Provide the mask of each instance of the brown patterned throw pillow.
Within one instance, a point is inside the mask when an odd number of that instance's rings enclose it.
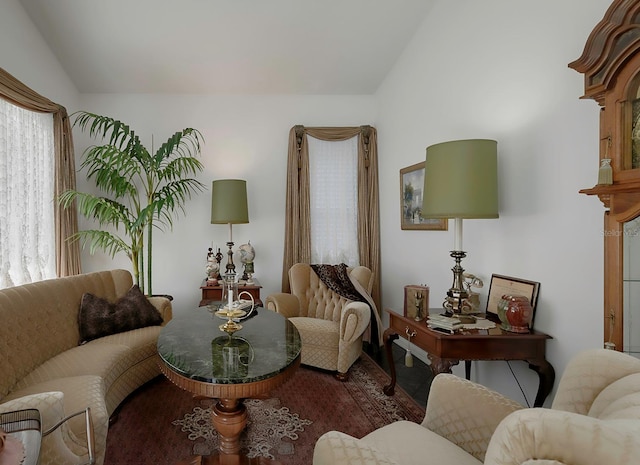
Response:
[[[128,292],[115,303],[111,303],[90,293],[85,293],[82,298],[80,307],[79,316],[80,344],[101,337],[134,329],[161,324],[163,320],[159,312],[142,293],[137,285],[133,285]]]

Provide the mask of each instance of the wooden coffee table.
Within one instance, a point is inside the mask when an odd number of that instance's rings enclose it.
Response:
[[[277,464],[277,462],[261,457],[250,459],[240,453],[240,435],[247,423],[247,412],[242,399],[262,397],[289,379],[300,364],[301,341],[296,327],[281,315],[263,308],[258,308],[253,316],[241,321],[243,328],[229,336],[218,327],[226,321],[212,314],[209,307],[200,307],[176,315],[162,330],[158,339],[158,350],[161,361],[160,368],[167,378],[179,387],[197,395],[218,400],[212,411],[212,422],[219,435],[219,454],[189,459],[183,464],[204,464],[237,465]]]

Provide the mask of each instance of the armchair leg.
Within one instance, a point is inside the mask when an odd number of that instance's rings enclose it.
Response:
[[[336,379],[342,382],[346,382],[349,378],[349,371],[348,371],[345,373],[337,372],[335,375]]]

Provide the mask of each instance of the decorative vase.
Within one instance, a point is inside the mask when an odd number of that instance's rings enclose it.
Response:
[[[502,296],[498,304],[498,315],[502,324],[501,327],[506,331],[518,333],[529,333],[533,315],[533,310],[528,298],[521,295],[511,295],[507,294]]]
[[[612,168],[610,164],[611,159],[605,158],[601,160],[601,165],[598,172],[598,185],[610,185],[613,183],[612,174]]]

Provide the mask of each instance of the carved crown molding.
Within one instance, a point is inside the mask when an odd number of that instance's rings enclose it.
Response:
[[[602,19],[592,31],[586,43],[581,57],[570,63],[569,67],[583,74],[585,81],[585,97],[595,99],[600,105],[604,105],[604,93],[615,84],[615,77],[633,55],[640,51],[640,0],[614,0]]]

